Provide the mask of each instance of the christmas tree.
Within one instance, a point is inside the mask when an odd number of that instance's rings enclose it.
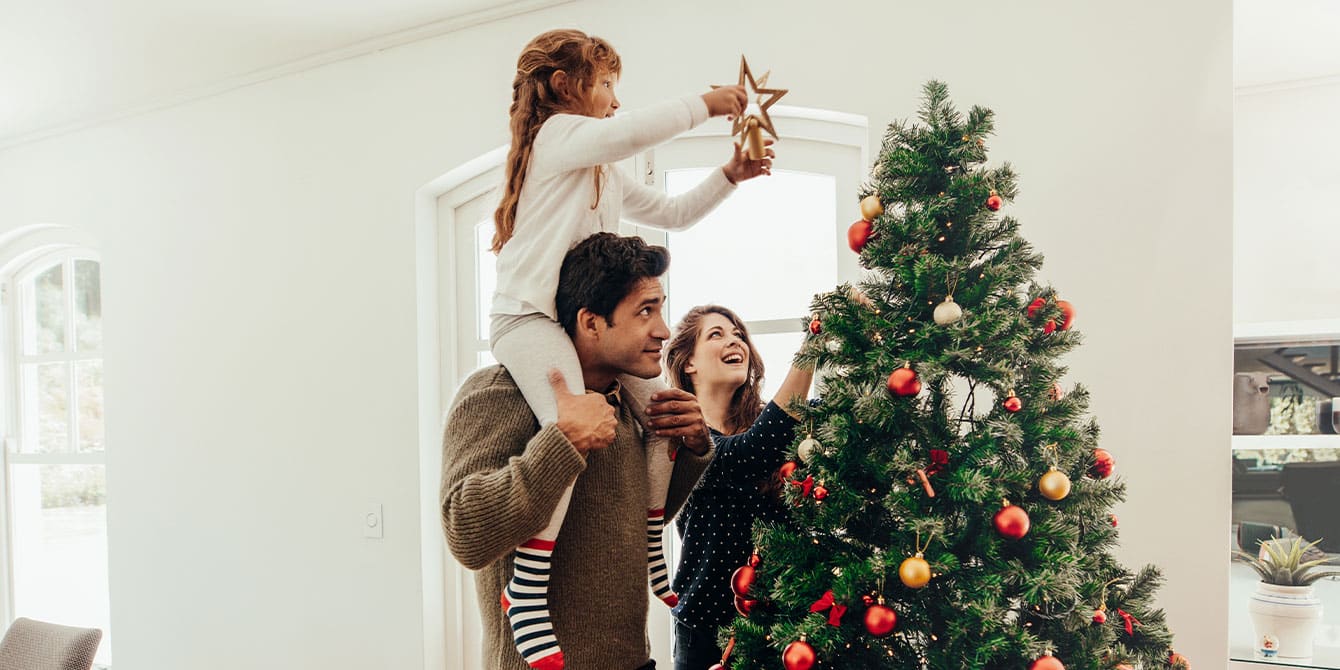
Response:
[[[964,117],[951,103],[944,83],[927,83],[918,122],[890,125],[848,240],[865,270],[861,281],[815,297],[809,339],[797,359],[816,365],[822,377],[817,404],[803,408],[795,459],[783,466],[790,522],[755,527],[756,554],[732,578],[739,615],[720,635],[731,647],[725,667],[743,669],[1001,668],[1042,670],[1182,667],[1187,661],[1170,650],[1171,635],[1152,597],[1163,579],[1153,566],[1130,572],[1113,557],[1118,524],[1111,507],[1125,496],[1109,453],[1098,447],[1099,426],[1086,415],[1089,397],[1082,385],[1068,385],[1059,357],[1080,343],[1073,306],[1035,279],[1043,258],[1019,233],[1020,223],[1005,213],[1018,189],[1011,166],[988,167],[985,140],[993,132],[993,112],[975,106]]]

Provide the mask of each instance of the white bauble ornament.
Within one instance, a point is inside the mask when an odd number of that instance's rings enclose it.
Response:
[[[801,442],[797,449],[797,454],[801,461],[808,463],[812,456],[822,448],[820,443],[811,436],[807,436],[807,438]]]
[[[933,319],[937,324],[942,326],[951,324],[960,320],[963,315],[962,309],[954,301],[952,296],[948,296],[945,301],[936,306],[933,315]]]

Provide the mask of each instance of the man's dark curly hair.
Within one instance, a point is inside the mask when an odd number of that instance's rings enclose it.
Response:
[[[640,238],[621,236],[603,231],[587,238],[567,252],[561,268],[556,296],[556,309],[559,322],[570,337],[575,335],[577,312],[582,308],[603,317],[608,325],[613,326],[612,315],[617,305],[645,278],[658,278],[668,269],[670,258],[668,250],[660,246],[649,245]]]

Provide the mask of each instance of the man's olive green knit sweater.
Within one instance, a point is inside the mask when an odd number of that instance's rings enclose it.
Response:
[[[569,670],[634,670],[650,660],[645,628],[649,600],[646,533],[647,475],[640,430],[630,409],[620,403],[615,443],[583,457],[553,424],[542,429],[509,374],[499,365],[477,371],[463,384],[448,415],[443,444],[442,518],[451,554],[475,573],[478,602],[483,621],[485,668],[489,670],[528,670],[512,643],[510,627],[500,605],[500,593],[513,574],[512,550],[544,528],[567,486],[575,481],[572,499],[554,551],[548,600],[554,627]],[[711,459],[711,453],[701,457],[680,449],[666,504],[667,521],[681,506]]]

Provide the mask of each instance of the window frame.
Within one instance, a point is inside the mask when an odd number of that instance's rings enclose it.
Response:
[[[106,443],[101,451],[80,452],[76,362],[105,359],[105,346],[93,354],[77,351],[76,319],[75,263],[80,260],[98,262],[100,279],[103,261],[97,252],[84,246],[59,245],[39,248],[19,254],[0,272],[0,333],[4,355],[0,359],[4,398],[0,405],[0,484],[4,488],[0,500],[0,558],[3,564],[0,574],[0,618],[8,625],[18,615],[15,608],[14,537],[12,468],[19,465],[95,465],[106,469]],[[21,451],[25,425],[25,412],[31,399],[25,393],[22,370],[26,364],[67,362],[68,404],[66,420],[69,428],[68,450],[47,453]],[[29,307],[24,285],[58,264],[62,271],[65,348],[61,353],[26,354],[22,351],[25,332],[25,310]]]

